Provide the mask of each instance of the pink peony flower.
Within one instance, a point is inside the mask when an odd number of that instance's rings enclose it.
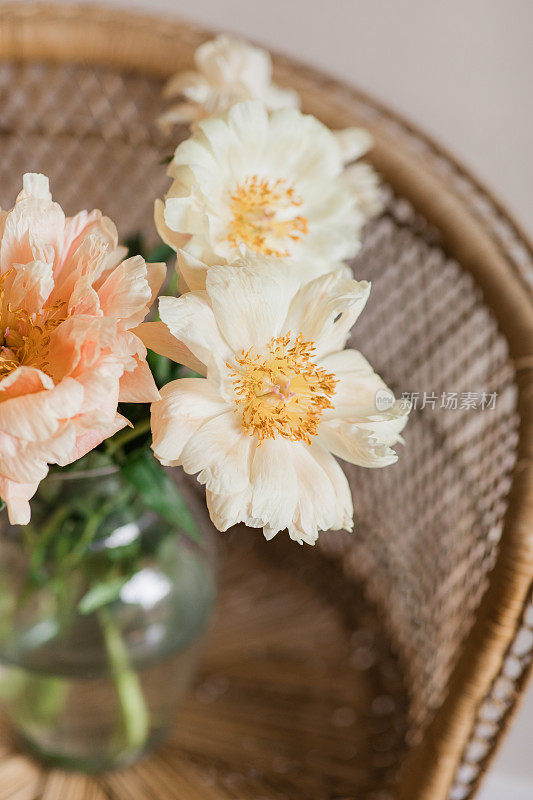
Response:
[[[96,210],[66,218],[60,206],[52,201],[47,177],[37,174],[26,174],[14,208],[0,214],[0,496],[6,503],[12,524],[26,524],[30,518],[29,500],[47,473],[49,464],[66,465],[77,460],[128,423],[117,411],[118,402],[153,402],[159,395],[146,361],[146,348],[132,330],[142,322],[165,277],[165,264],[148,264],[139,256],[123,260],[127,250],[117,247],[117,232],[113,223]]]

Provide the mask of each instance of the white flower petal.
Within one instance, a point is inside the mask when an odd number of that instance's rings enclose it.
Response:
[[[189,349],[173,335],[165,323],[161,321],[144,323],[133,329],[132,333],[136,335],[144,343],[146,347],[158,354],[166,357],[179,364],[182,364],[195,372],[205,376],[207,369],[205,364],[195,357]]]
[[[288,108],[272,113],[270,121],[270,135],[273,142],[278,144],[273,151],[271,157],[272,167],[282,174],[288,174],[297,182],[299,189],[305,189],[307,182],[327,181],[340,175],[342,170],[341,151],[335,138],[329,129],[312,115],[305,115],[296,109]]]
[[[343,347],[347,339],[349,332],[366,304],[370,291],[370,283],[346,279],[342,273],[337,271],[319,277],[302,287],[292,301],[285,324],[285,328],[294,332],[302,332],[305,340],[315,342],[317,357],[322,357]]]
[[[371,148],[373,144],[373,137],[366,129],[353,127],[332,131],[341,150],[343,161],[346,163],[357,160],[368,152]]]
[[[206,175],[217,168],[217,163],[207,138],[200,127],[195,136],[185,140],[178,145],[168,169],[168,173],[171,177],[178,178],[183,178],[190,177],[195,173],[191,172],[183,171],[184,167],[191,170],[199,167],[203,167]]]
[[[322,420],[338,418],[358,420],[375,414],[379,411],[376,402],[376,394],[380,391],[390,392],[391,402],[393,395],[379,375],[375,372],[365,357],[358,350],[348,349],[329,354],[320,360],[320,366],[330,373],[334,373],[338,379],[333,399],[334,408],[324,410]]]
[[[154,207],[154,218],[157,230],[159,235],[165,244],[177,251],[181,247],[185,246],[190,237],[189,234],[179,233],[173,230],[166,224],[164,211],[165,205],[162,200],[156,199]]]
[[[214,417],[225,412],[229,409],[210,382],[201,378],[184,378],[171,382],[160,390],[161,399],[151,405],[153,442],[152,448],[156,456],[164,465],[173,466],[180,464],[183,449],[199,428]]]
[[[232,358],[232,352],[222,335],[207,297],[204,293],[190,292],[179,298],[167,297],[161,297],[159,303],[159,310],[162,321],[166,324],[172,335],[186,346],[198,360],[209,367],[217,364],[223,364]]]
[[[254,439],[245,432],[233,409],[229,410],[209,420],[189,439],[182,452],[181,463],[188,475],[198,473],[198,481],[206,486],[211,491],[218,494],[233,493],[246,489],[250,481],[250,466],[252,451],[256,446]]]
[[[166,264],[162,262],[157,263],[146,263],[147,279],[151,292],[150,306],[154,302],[164,282],[166,276],[167,270]]]
[[[259,102],[249,101],[234,105],[229,111],[227,117],[227,135],[232,137],[231,142],[232,148],[237,147],[237,155],[241,152],[245,153],[250,148],[247,154],[249,160],[253,161],[254,157],[262,156],[268,148],[269,118],[266,108]]]
[[[320,366],[336,375],[339,380],[333,399],[334,408],[324,411],[319,429],[319,439],[336,455],[359,466],[378,467],[394,463],[398,457],[391,447],[400,440],[400,435],[407,422],[409,409],[397,400],[384,382],[367,361],[357,350],[347,350],[332,354],[322,360]],[[390,408],[379,410],[378,394],[390,401]]]
[[[335,476],[335,486],[331,479],[332,471],[328,468],[328,473],[321,464],[327,456],[318,443],[309,446],[305,444],[295,443],[291,451],[292,461],[298,481],[298,504],[292,521],[288,529],[290,537],[300,543],[307,543],[314,544],[320,530],[328,530],[337,523],[343,514],[339,512],[337,494],[340,490],[338,483],[338,475]]]
[[[303,260],[283,260],[283,262],[298,281],[301,286],[323,275],[325,270],[325,266],[323,261]],[[328,272],[338,272],[345,278],[352,279],[352,274],[351,270],[344,262],[332,260],[328,262]]]
[[[189,197],[170,197],[166,199],[164,210],[164,218],[165,226],[171,230],[185,234],[205,233],[207,223],[205,214],[202,211],[195,208]]]
[[[319,442],[314,442],[312,447],[313,455],[328,477],[334,489],[336,498],[336,519],[330,523],[330,529],[351,531],[353,528],[353,501],[350,487],[345,474],[339,464],[326,449],[319,444]]]
[[[273,337],[279,335],[287,315],[289,306],[298,288],[298,283],[295,277],[281,269],[276,269],[270,264],[266,267],[257,266],[229,267],[213,267],[207,272],[206,288],[219,327],[235,353],[239,353],[252,347],[262,347]]]
[[[219,531],[225,531],[232,526],[242,522],[252,527],[260,527],[260,525],[251,525],[249,509],[251,494],[251,486],[247,486],[244,490],[234,493],[218,494],[213,492],[208,489],[206,492],[206,499],[207,505],[212,522]]]
[[[208,266],[203,262],[184,250],[180,249],[177,256],[177,263],[179,270],[179,274],[183,279],[187,287],[187,291],[200,291],[205,290],[206,284],[206,277]]]
[[[186,91],[196,87],[201,90],[207,91],[208,85],[205,77],[191,70],[183,71],[176,74],[169,79],[164,88],[163,93],[163,97],[172,97],[177,95],[181,95]],[[197,52],[200,48],[206,45],[201,45]]]
[[[330,452],[346,461],[360,466],[372,468],[388,466],[396,462],[398,457],[391,446],[398,441],[401,433],[407,422],[408,412],[400,407],[399,403],[387,412],[376,412],[373,418],[369,418],[365,421],[353,422],[349,420],[330,420],[322,423],[319,428],[319,440]]]
[[[350,192],[356,201],[357,207],[361,212],[365,221],[381,213],[384,206],[381,186],[379,177],[370,164],[364,163],[357,163],[348,167],[343,174],[343,180],[348,185]]]
[[[252,493],[250,515],[255,518],[264,520],[264,524],[276,531],[282,530],[290,526],[298,501],[298,485],[297,478],[292,461],[291,451],[295,444],[279,437],[277,440],[266,439],[254,451],[251,471]]]
[[[203,114],[198,112],[198,108],[194,103],[186,102],[181,102],[171,107],[157,117],[156,124],[164,136],[169,136],[174,125],[180,125],[194,122],[202,118]]]
[[[283,88],[271,85],[265,93],[263,99],[268,109],[275,110],[290,107],[299,108],[300,104],[300,99],[298,94],[296,91],[289,88]]]

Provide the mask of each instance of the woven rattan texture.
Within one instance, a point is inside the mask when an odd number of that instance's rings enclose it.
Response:
[[[522,618],[522,622],[517,635],[509,647],[499,673],[492,685],[491,690],[479,708],[468,746],[465,751],[449,794],[449,800],[466,800],[478,785],[492,753],[493,742],[505,727],[512,713],[514,705],[523,689],[533,658],[533,592],[529,598]]]
[[[389,214],[368,229],[364,248],[354,265],[355,274],[372,279],[371,299],[355,330],[352,344],[362,349],[398,393],[411,392],[415,408],[399,462],[392,470],[367,471],[347,466],[361,528],[353,543],[342,538],[347,568],[363,579],[373,597],[380,602],[392,627],[394,640],[400,646],[412,691],[413,739],[420,735],[433,708],[439,704],[459,647],[473,620],[473,614],[486,587],[485,576],[492,565],[501,526],[516,440],[513,412],[515,396],[512,371],[507,359],[506,347],[471,278],[431,243],[435,232],[425,230],[404,201],[391,201]],[[479,401],[483,391],[498,394],[494,410],[470,408],[469,393]],[[334,546],[324,539],[324,547]]]
[[[53,195],[63,206],[67,213],[74,213],[81,207],[97,207],[114,220],[123,238],[143,229],[150,241],[157,241],[153,221],[153,200],[166,189],[168,182],[160,162],[167,153],[152,123],[161,109],[160,83],[133,74],[126,78],[113,71],[49,65],[4,63],[0,69],[0,133],[2,141],[2,157],[0,165],[0,204],[9,207],[20,188],[21,175],[26,171],[42,171],[51,178]]]
[[[278,541],[265,555],[265,547],[247,531],[235,533],[223,562],[221,598],[199,681],[180,715],[173,738],[154,756],[136,767],[93,779],[37,768],[28,757],[18,755],[6,729],[0,743],[0,799],[87,800],[292,800],[333,798],[374,798],[377,786],[384,792],[393,783],[403,746],[406,699],[400,675],[375,612],[364,600],[359,588],[346,583],[333,598],[330,583],[337,580],[336,568],[316,552],[304,561],[288,542]]]
[[[447,681],[471,625],[495,557],[516,445],[515,388],[505,342],[471,277],[440,249],[439,234],[413,213],[407,201],[389,194],[387,213],[367,229],[364,249],[353,264],[356,276],[373,280],[372,297],[356,328],[354,341],[397,392],[418,392],[418,407],[405,434],[408,442],[396,467],[379,472],[348,468],[356,507],[357,534],[323,536],[318,553],[273,543],[250,550],[237,535],[237,558],[230,556],[226,574],[229,578],[202,683],[184,714],[173,742],[162,754],[135,769],[97,782],[40,772],[6,746],[0,766],[0,798],[45,796],[46,800],[169,798],[282,800],[286,798],[386,800],[405,745],[415,743],[443,698]],[[37,170],[50,175],[54,197],[71,213],[95,205],[115,220],[123,239],[141,229],[149,240],[156,241],[152,218],[153,198],[163,195],[168,183],[160,162],[172,149],[152,125],[161,108],[159,80],[102,68],[9,63],[0,65],[0,205],[11,206],[24,171]],[[465,393],[497,393],[495,409],[461,408]],[[442,393],[457,392],[458,409],[441,409]]]

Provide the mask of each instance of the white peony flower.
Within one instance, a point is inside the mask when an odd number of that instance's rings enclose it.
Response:
[[[315,543],[319,530],[352,529],[353,506],[348,481],[333,455],[364,467],[381,467],[394,463],[398,459],[392,448],[407,420],[407,411],[391,396],[390,408],[380,412],[376,407],[376,394],[389,391],[359,351],[343,349],[351,328],[366,303],[371,285],[345,278],[339,272],[323,275],[301,287],[291,272],[255,256],[242,267],[215,267],[208,270],[205,291],[192,291],[179,298],[162,297],[160,301],[161,322],[146,323],[135,331],[148,347],[186,365],[206,377],[179,379],[163,387],[160,400],[152,405],[153,452],[163,465],[181,466],[206,486],[208,507],[215,526],[222,531],[239,522],[262,528],[267,539],[285,528],[296,542]]]
[[[315,118],[293,109],[284,109],[269,115],[260,103],[247,102],[235,105],[226,115],[202,121],[192,137],[178,146],[167,173],[174,179],[165,201],[156,201],[155,216],[160,235],[169,244],[210,265],[229,263],[241,254],[243,246],[252,253],[289,259],[304,266],[305,281],[344,266],[343,261],[354,256],[360,247],[362,228],[370,213],[367,193],[358,186],[349,168],[344,172],[343,154],[354,151],[355,142],[361,149],[360,130],[344,132],[344,145],[339,145],[339,134],[334,134]]]
[[[194,56],[196,71],[183,71],[172,77],[165,88],[165,95],[170,98],[179,97],[183,100],[171,108],[159,118],[159,125],[167,132],[173,124],[194,123],[209,116],[225,112],[238,102],[255,99],[261,101],[269,111],[285,107],[297,107],[299,103],[298,94],[293,90],[281,88],[272,83],[272,63],[269,53],[239,38],[227,35],[222,35],[206,42],[197,49]]]

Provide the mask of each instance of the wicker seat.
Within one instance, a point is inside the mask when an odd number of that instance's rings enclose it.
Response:
[[[387,186],[387,211],[367,228],[363,250],[352,265],[357,277],[371,278],[374,292],[355,332],[356,343],[396,391],[414,393],[418,401],[397,466],[379,472],[347,467],[356,507],[357,535],[324,534],[317,548],[299,548],[281,537],[268,544],[251,531],[236,531],[223,538],[222,597],[200,678],[170,740],[157,755],[129,770],[95,778],[45,771],[17,752],[6,730],[0,757],[0,800],[43,797],[47,800],[351,800],[463,800],[473,794],[521,693],[532,662],[533,490],[533,303],[533,254],[528,241],[488,192],[443,150],[375,101],[306,67],[278,57],[277,80],[300,91],[304,108],[335,128],[358,123],[371,129],[377,143],[370,157]],[[194,50],[207,34],[190,26],[97,9],[19,4],[0,7],[0,204],[10,207],[25,170],[49,174],[54,195],[70,214],[82,207],[98,207],[115,220],[123,237],[141,232],[155,244],[152,202],[168,188],[161,160],[172,151],[177,139],[165,139],[152,123],[160,111],[163,78],[189,64]]]

